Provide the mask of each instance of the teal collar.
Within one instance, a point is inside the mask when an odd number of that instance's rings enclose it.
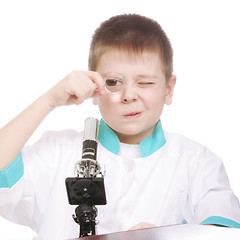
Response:
[[[146,157],[150,155],[161,148],[166,142],[161,124],[161,122],[159,121],[154,131],[153,135],[150,136],[140,142],[139,146],[142,157]],[[99,140],[101,144],[102,145],[107,149],[113,153],[117,155],[119,153],[120,149],[120,143],[118,138],[116,134],[109,128],[105,122],[101,119],[99,129]]]

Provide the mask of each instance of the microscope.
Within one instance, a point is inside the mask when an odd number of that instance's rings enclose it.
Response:
[[[80,232],[79,237],[82,237],[92,235],[96,235],[96,229],[95,231],[97,213],[97,209],[94,205],[106,205],[106,197],[104,183],[104,178],[101,169],[100,165],[97,161],[97,155],[98,135],[99,123],[98,119],[94,118],[87,118],[85,121],[84,133],[83,137],[82,158],[76,162],[74,171],[75,177],[66,178],[65,181],[67,191],[68,199],[70,205],[79,205],[75,210],[75,214],[73,214],[73,218],[76,223],[80,225]]]

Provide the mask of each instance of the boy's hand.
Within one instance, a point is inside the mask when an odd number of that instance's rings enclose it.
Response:
[[[0,169],[5,169],[19,153],[29,138],[47,115],[51,111],[56,107],[64,105],[75,104],[79,104],[91,97],[95,97],[105,93],[104,88],[104,81],[100,74],[96,72],[73,71],[62,80],[35,101],[19,115],[6,125],[0,129]]]
[[[69,74],[46,93],[48,99],[49,105],[53,108],[64,105],[81,104],[85,100],[89,98],[98,96],[104,93],[104,81],[100,74],[96,72],[88,71],[81,71],[75,70]]]
[[[130,228],[129,230],[133,230],[144,229],[148,228],[157,227],[156,225],[144,222],[142,222]]]

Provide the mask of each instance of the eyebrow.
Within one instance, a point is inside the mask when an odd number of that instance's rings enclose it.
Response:
[[[154,75],[154,74],[138,74],[134,77],[134,79],[140,80],[139,79],[157,79],[158,77],[157,75]],[[110,73],[102,73],[101,75],[102,75],[103,78],[105,78],[106,76],[109,75]],[[119,74],[123,76],[122,74],[119,73],[115,73],[115,74]],[[114,74],[114,73],[111,73],[111,74]],[[113,75],[114,76],[114,75]]]
[[[104,78],[109,75],[111,76],[117,75],[121,75],[122,76],[120,73],[114,72],[108,72],[110,73],[106,72],[108,73],[101,73],[101,76]],[[110,75],[110,74],[111,74],[112,75]]]
[[[151,79],[156,79],[157,77],[157,75],[145,74],[138,74],[136,77],[136,79],[146,79],[144,78]]]

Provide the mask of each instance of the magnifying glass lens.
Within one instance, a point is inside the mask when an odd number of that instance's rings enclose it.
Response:
[[[114,94],[120,92],[123,87],[124,83],[123,84],[123,79],[118,77],[108,76],[107,76],[105,80],[105,89],[110,93]]]

